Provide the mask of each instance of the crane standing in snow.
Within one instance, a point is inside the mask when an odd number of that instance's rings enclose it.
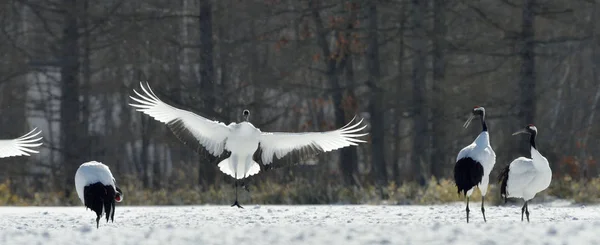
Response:
[[[35,138],[42,132],[37,130],[35,127],[33,130],[22,136],[16,139],[0,140],[0,158],[3,158],[17,156],[30,156],[30,153],[37,153],[39,152],[30,148],[37,147],[42,145],[41,141],[42,137]]]
[[[114,214],[116,202],[121,202],[123,198],[123,194],[120,188],[116,185],[116,181],[107,165],[95,161],[91,161],[82,164],[75,173],[75,185],[78,196],[85,206],[93,211],[97,214],[96,222],[98,229],[100,217],[104,214],[106,214],[106,219],[108,223],[109,217],[114,223]]]
[[[530,134],[531,158],[521,157],[514,160],[504,169],[499,177],[501,184],[501,196],[504,197],[506,202],[507,198],[521,198],[525,201],[521,210],[522,214],[521,217],[523,222],[523,214],[525,213],[529,223],[528,201],[534,198],[537,193],[543,191],[551,184],[552,172],[549,166],[549,162],[537,149],[535,141],[538,130],[534,125],[530,124],[523,129],[514,133],[513,135],[522,134]]]
[[[356,123],[351,122],[340,129],[324,132],[289,133],[281,132],[262,132],[249,122],[250,111],[243,109],[244,122],[226,125],[222,122],[214,121],[184,110],[173,107],[161,101],[148,86],[140,85],[145,95],[133,90],[137,97],[129,96],[138,104],[129,104],[138,110],[167,125],[171,130],[182,142],[191,146],[199,153],[204,153],[203,148],[220,160],[218,164],[220,171],[234,178],[236,183],[235,188],[235,201],[231,206],[243,207],[239,206],[237,191],[237,181],[258,173],[261,169],[261,165],[267,168],[273,167],[274,161],[278,160],[293,164],[297,163],[320,152],[326,152],[349,146],[354,146],[365,141],[357,139],[368,134],[359,132],[367,126],[360,126],[362,120]],[[230,152],[229,158],[225,156],[226,151]],[[284,166],[280,164],[276,166]]]
[[[472,144],[468,145],[459,152],[454,169],[454,179],[458,189],[459,194],[463,193],[467,200],[466,211],[467,224],[469,221],[469,199],[476,185],[479,189],[482,197],[481,209],[485,223],[486,222],[484,204],[485,197],[489,181],[489,175],[495,164],[496,156],[490,144],[488,129],[485,120],[485,108],[476,106],[473,110],[469,118],[462,127],[467,128],[472,120],[479,115],[482,125],[482,131]]]

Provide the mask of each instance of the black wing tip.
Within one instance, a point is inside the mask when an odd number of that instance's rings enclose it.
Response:
[[[188,130],[180,119],[176,119],[171,121],[166,124],[178,141],[192,150],[200,156],[206,158],[207,161],[212,162],[216,165],[222,160],[230,156],[230,152],[224,149],[220,152],[212,152],[203,146],[198,139],[194,137],[192,133]]]
[[[292,151],[285,155],[280,158],[274,155],[271,161],[266,165],[262,160],[262,150],[260,145],[254,155],[253,159],[261,165],[261,169],[267,171],[281,168],[285,167],[289,167],[301,165],[313,165],[306,162],[308,160],[315,157],[322,153],[322,149],[317,145],[308,145],[298,149]]]

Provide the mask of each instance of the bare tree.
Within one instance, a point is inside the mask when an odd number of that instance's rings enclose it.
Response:
[[[445,70],[446,62],[445,55],[448,50],[446,48],[446,23],[445,14],[447,1],[441,0],[433,0],[433,45],[432,55],[433,77],[432,93],[430,97],[432,102],[431,105],[431,129],[432,135],[431,165],[431,174],[437,178],[442,178],[445,172],[444,166],[447,166],[445,156],[449,154],[446,151],[446,139],[444,131],[444,118],[446,117],[444,113],[444,103],[446,100],[444,88],[445,76]]]
[[[427,73],[426,66],[427,52],[426,47],[425,22],[426,3],[422,1],[412,0],[412,30],[414,35],[412,45],[414,52],[412,66],[412,96],[413,102],[411,111],[413,114],[413,150],[411,154],[411,161],[414,167],[413,171],[416,175],[417,181],[422,184],[425,184],[425,179],[428,174],[423,171],[427,169],[426,164],[430,163],[427,150],[427,140],[428,110],[426,107],[426,77]]]
[[[79,95],[80,97],[79,86],[80,86],[78,77],[80,65],[79,40],[80,36],[78,28],[78,15],[77,0],[63,0],[63,28],[60,57],[59,59],[61,78],[61,138],[62,160],[64,165],[65,193],[69,194],[73,188],[74,184],[74,179],[70,176],[74,176],[78,166],[81,162],[80,153],[80,145],[78,135],[82,132],[79,114],[80,106]]]
[[[379,45],[378,30],[378,18],[377,3],[373,1],[368,1],[366,8],[368,17],[368,36],[367,61],[368,70],[369,74],[368,78],[368,82],[371,92],[369,107],[369,111],[371,115],[371,123],[373,126],[370,133],[371,135],[372,167],[375,174],[376,182],[380,186],[387,184],[387,169],[385,161],[384,131],[383,102],[383,96],[382,89],[380,85]]]

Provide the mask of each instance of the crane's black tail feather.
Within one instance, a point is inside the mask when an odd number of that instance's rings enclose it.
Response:
[[[503,197],[506,204],[507,200],[507,192],[506,187],[507,189],[507,183],[509,175],[510,165],[509,165],[504,168],[499,176],[499,183],[501,183],[501,191],[500,189],[501,197]]]
[[[96,182],[96,183],[84,186],[84,205],[89,208],[97,214],[97,227],[98,229],[100,217],[104,214],[108,223],[110,217],[114,222],[114,217],[115,197],[117,193],[112,185],[105,185],[100,182]]]
[[[456,184],[458,188],[458,194],[462,194],[466,196],[467,192],[477,185],[482,181],[483,173],[483,166],[477,161],[469,157],[465,157],[458,160],[454,168],[454,179]]]

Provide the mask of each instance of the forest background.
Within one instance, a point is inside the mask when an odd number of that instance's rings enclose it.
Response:
[[[461,127],[474,106],[484,106],[497,161],[488,197],[500,204],[496,181],[499,170],[518,156],[530,156],[526,137],[510,135],[531,122],[539,128],[538,147],[550,162],[554,178],[549,190],[539,195],[538,200],[567,199],[585,204],[600,201],[599,157],[600,41],[600,1],[588,0],[178,0],[8,0],[0,2],[0,138],[18,137],[36,126],[43,130],[44,142],[39,155],[0,160],[0,205],[80,205],[74,190],[73,175],[80,164],[94,159],[110,166],[126,196],[124,205],[181,204],[230,204],[233,193],[233,180],[175,138],[167,127],[128,106],[133,89],[139,88],[139,81],[148,81],[159,97],[168,103],[226,123],[240,120],[243,108],[252,110],[251,123],[265,131],[323,131],[343,126],[356,115],[367,123],[368,143],[319,156],[318,164],[285,168],[260,174],[250,179],[250,192],[243,195],[242,203],[272,204],[376,203],[427,204],[462,200],[450,178],[458,150],[472,142],[481,129],[477,122],[467,129]]]

